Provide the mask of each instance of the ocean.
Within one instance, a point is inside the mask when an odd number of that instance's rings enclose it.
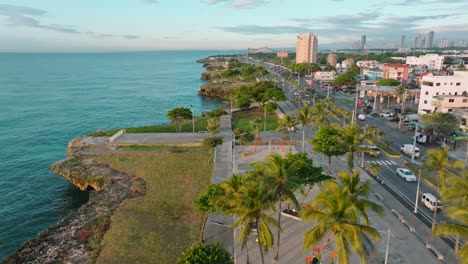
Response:
[[[236,53],[234,51],[158,51],[154,52],[50,54],[0,53],[0,232],[0,260],[12,253],[26,240],[36,237],[37,233],[55,223],[69,212],[76,209],[88,199],[87,193],[80,191],[67,181],[47,169],[56,160],[64,159],[67,143],[72,139],[100,129],[109,129],[167,123],[166,111],[178,106],[193,107],[195,115],[200,115],[201,111],[217,107],[221,101],[196,95],[201,84],[200,74],[204,69],[196,60],[212,55]]]

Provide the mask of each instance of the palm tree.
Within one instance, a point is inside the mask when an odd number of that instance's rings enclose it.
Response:
[[[306,126],[308,126],[311,122],[313,117],[311,112],[308,107],[304,107],[300,109],[299,109],[296,114],[296,119],[302,126],[302,150],[304,153],[305,149],[305,132]]]
[[[370,224],[370,222],[366,212],[368,210],[375,212],[382,217],[383,213],[383,208],[379,205],[369,200],[365,199],[369,196],[371,187],[369,179],[362,183],[358,171],[355,171],[351,174],[342,170],[338,175],[341,181],[341,185],[342,189],[347,195],[352,204],[359,213],[364,220],[364,222],[368,227]]]
[[[258,242],[262,263],[264,263],[263,250],[267,251],[274,243],[274,238],[270,228],[270,224],[279,228],[277,221],[267,213],[270,210],[274,210],[274,206],[262,185],[255,181],[251,180],[246,182],[240,190],[238,197],[234,198],[235,200],[234,204],[236,204],[230,211],[233,215],[237,216],[237,218],[233,225],[233,228],[240,227],[239,241],[243,243],[248,239],[252,232],[252,223],[255,223],[257,233],[256,235]]]
[[[299,178],[294,176],[293,176],[299,168],[301,164],[301,160],[297,160],[291,164],[289,164],[288,160],[283,158],[278,153],[272,153],[267,158],[265,162],[259,163],[255,163],[251,165],[254,169],[261,171],[265,176],[265,186],[268,191],[269,189],[269,194],[272,201],[278,202],[278,218],[277,222],[281,228],[281,222],[282,202],[286,200],[292,201],[296,208],[300,208],[299,204],[293,191],[299,187]],[[277,260],[279,255],[281,229],[278,229],[277,246],[277,251],[274,259]]]
[[[467,206],[468,198],[468,171],[465,170],[465,175],[460,176],[456,175],[449,176],[447,179],[447,186],[441,190],[441,196],[442,200],[446,205],[445,214],[456,221],[458,223],[442,223],[433,231],[437,235],[456,235],[455,252],[458,256],[459,248],[459,242],[460,236],[467,238],[468,236],[468,210]],[[465,244],[462,248],[462,254],[468,255],[468,244]]]
[[[372,137],[372,134],[368,131],[361,131],[356,123],[353,124],[349,124],[345,126],[342,130],[341,138],[341,142],[338,144],[337,148],[348,154],[348,167],[352,170],[354,166],[354,152],[372,153],[373,151],[363,146],[364,142]]]
[[[450,150],[446,147],[442,149],[432,149],[427,152],[426,157],[424,161],[426,169],[433,172],[437,175],[436,184],[437,182],[437,191],[440,187],[444,188],[446,184],[446,177],[450,174],[449,169],[454,168],[463,168],[464,165],[463,162],[458,160],[454,161],[450,161],[448,155],[448,151]],[[437,210],[436,208],[433,213],[432,225],[431,229],[434,231],[435,225],[436,227]],[[436,202],[436,207],[437,208],[437,200]]]
[[[261,118],[257,116],[249,122],[250,126],[252,129],[252,130],[256,135],[256,140],[258,143],[259,138],[259,134],[262,128],[262,120]]]
[[[345,264],[349,263],[349,256],[351,252],[351,248],[361,256],[361,263],[366,263],[363,249],[361,235],[366,235],[374,239],[379,240],[380,236],[377,230],[370,226],[359,223],[359,216],[356,212],[356,208],[353,203],[349,198],[349,191],[346,190],[335,181],[329,181],[324,184],[322,191],[319,192],[315,200],[304,209],[301,213],[301,217],[307,221],[313,220],[316,224],[313,228],[309,230],[305,233],[304,248],[309,248],[320,242],[325,237],[331,233],[334,237],[339,263]]]
[[[329,121],[326,116],[326,109],[323,103],[322,102],[318,102],[311,107],[312,116],[312,120],[311,124],[320,128],[329,124]]]
[[[404,111],[404,107],[403,107],[405,103],[406,97],[406,91],[405,87],[401,86],[397,86],[395,89],[395,94],[397,98],[398,102],[400,105],[400,111],[403,115]]]
[[[292,143],[291,138],[289,134],[290,130],[294,128],[295,122],[295,120],[293,116],[288,115],[284,115],[283,117],[278,120],[278,128],[276,128],[280,131],[285,131],[285,135],[287,135],[289,141],[290,149],[291,151],[291,145]]]

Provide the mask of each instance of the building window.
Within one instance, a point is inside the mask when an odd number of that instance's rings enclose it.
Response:
[[[449,92],[449,95],[451,95],[451,92]]]
[[[440,83],[436,83],[436,86],[440,86]]]
[[[427,90],[425,93],[425,95],[428,95],[429,94]]]
[[[432,87],[433,85],[434,87],[433,82],[429,82],[425,81],[424,80],[423,85],[430,86]]]
[[[425,101],[422,103],[427,104],[427,100],[423,100]]]
[[[448,109],[448,112],[452,112],[452,109]]]
[[[455,92],[454,95],[457,95],[457,92]]]
[[[463,103],[467,103],[468,101],[468,99],[463,99],[462,101]]]
[[[453,83],[450,83],[450,85],[453,85]]]
[[[439,95],[439,92],[436,92],[436,95]]]
[[[450,104],[451,103],[454,102],[454,99],[449,99]]]
[[[460,86],[460,83],[456,83],[456,86]]]

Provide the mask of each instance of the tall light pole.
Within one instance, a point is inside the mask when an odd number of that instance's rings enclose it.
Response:
[[[420,164],[419,165],[418,179],[417,188],[415,203],[415,206],[414,213],[417,213],[419,197],[420,184],[421,176],[421,169],[422,163]],[[421,162],[424,159],[425,155],[421,158]]]
[[[195,129],[194,114],[194,110],[192,105],[190,105],[192,113],[192,128],[193,128],[192,132],[193,134],[195,133]]]
[[[417,133],[418,127],[418,123],[416,123],[415,126],[415,131],[413,141],[413,146],[411,156],[411,162],[414,163],[415,154],[416,142]],[[401,118],[400,119],[401,121]]]
[[[363,169],[364,165],[364,153],[361,149],[361,166]],[[364,136],[366,132],[366,128],[369,126],[367,124],[364,128],[363,132]]]
[[[388,262],[388,253],[389,249],[390,235],[390,229],[388,230],[387,241],[386,248],[385,257],[384,264],[387,264]]]
[[[358,99],[359,94],[358,89],[356,84],[356,95],[354,108],[352,118],[351,123],[354,124],[355,117],[357,113],[357,109]]]

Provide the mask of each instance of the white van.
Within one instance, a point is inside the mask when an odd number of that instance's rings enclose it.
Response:
[[[413,145],[411,144],[403,144],[400,149],[402,152],[410,157],[412,156],[413,150]],[[414,147],[414,157],[417,158],[420,156],[420,151],[418,147]]]
[[[439,211],[442,210],[443,207],[441,203],[433,194],[429,193],[423,193],[421,197],[421,201],[430,211],[434,211],[434,210],[436,207],[437,206],[437,210]],[[435,204],[437,203],[437,205]]]

